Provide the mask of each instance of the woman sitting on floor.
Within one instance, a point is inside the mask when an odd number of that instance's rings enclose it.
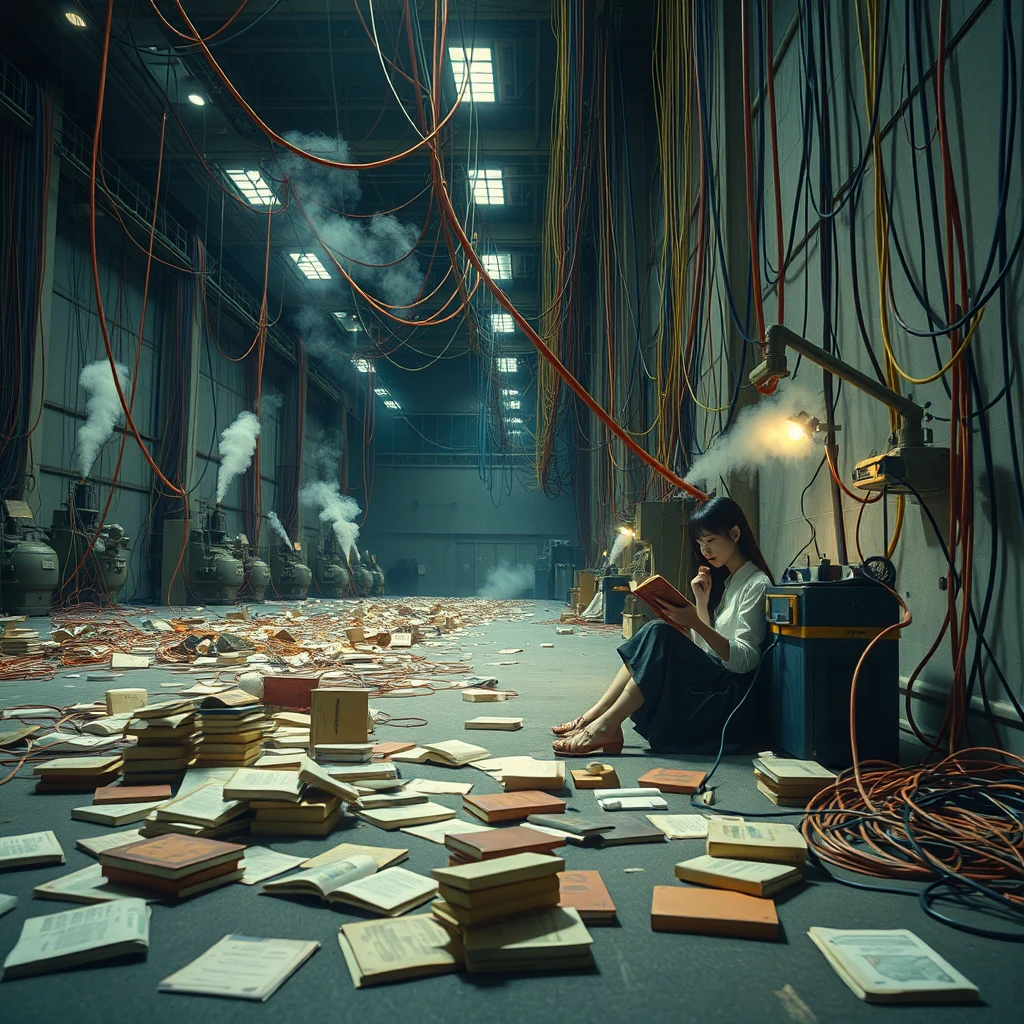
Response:
[[[628,716],[654,752],[700,752],[716,748],[725,721],[747,693],[757,668],[766,631],[765,592],[773,579],[742,508],[730,497],[715,497],[695,510],[687,526],[699,572],[691,582],[695,604],[679,608],[662,603],[659,608],[668,621],[651,621],[617,649],[624,664],[605,693],[583,716],[552,729],[560,738],[552,744],[556,752],[573,757],[595,752],[620,753],[623,744],[622,723]],[[734,718],[730,726],[740,735],[756,710],[757,700],[747,699],[742,723]]]

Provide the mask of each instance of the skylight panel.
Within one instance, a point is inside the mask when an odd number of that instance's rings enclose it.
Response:
[[[449,53],[456,90],[461,93],[464,101],[475,102],[495,102],[496,98],[493,63],[491,49],[487,47],[464,48],[460,47],[449,47]]]
[[[386,399],[384,402],[385,407],[389,409],[396,410],[400,410],[401,406],[398,402],[391,399]]]
[[[374,389],[375,394],[382,397],[390,395],[387,389],[383,387],[379,387]]]
[[[299,270],[308,280],[330,280],[331,276],[316,255],[301,253],[289,253]]]
[[[503,173],[500,168],[482,168],[480,169],[471,169],[468,173],[475,202],[480,205],[501,205],[505,204]]]
[[[495,254],[484,254],[481,259],[486,272],[495,280],[510,280],[512,276],[511,253],[497,253]]]
[[[492,314],[492,330],[496,333],[510,333],[514,332],[514,323],[511,314],[502,312],[504,313],[496,313]]]
[[[496,361],[498,371],[504,373],[516,373],[518,370],[518,362],[516,357],[499,357]]]
[[[521,407],[521,402],[518,400],[506,400],[505,403],[506,408],[510,410],[519,410]]]
[[[374,369],[372,361],[361,358],[356,358],[351,361],[359,373],[373,373]]]
[[[224,172],[243,196],[253,206],[273,206],[278,204],[277,198],[270,186],[262,176],[259,170],[229,169]]]

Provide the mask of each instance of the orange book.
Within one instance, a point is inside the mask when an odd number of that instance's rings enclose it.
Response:
[[[101,852],[99,858],[99,864],[167,879],[180,879],[200,871],[231,861],[236,861],[243,855],[245,846],[178,834],[169,834]]]
[[[638,779],[638,786],[656,788],[663,792],[685,794],[697,793],[706,776],[706,773],[701,771],[689,771],[665,768],[656,768],[646,773]]]
[[[733,891],[694,887],[654,886],[651,914],[651,930],[770,940],[778,938],[778,919],[773,901]]]
[[[107,786],[94,789],[93,805],[104,805],[167,800],[171,799],[171,787],[167,785],[154,785],[150,786]]]
[[[558,872],[560,892],[559,906],[563,908],[575,908],[584,922],[590,924],[613,923],[616,917],[616,909],[598,870]]]
[[[217,866],[194,873],[179,879],[158,878],[147,874],[107,866],[102,868],[102,875],[115,885],[122,885],[134,888],[141,888],[169,895],[177,895],[179,891],[200,883],[234,872],[238,869],[239,860],[237,859]]]
[[[536,814],[564,814],[566,804],[564,800],[538,790],[523,790],[496,794],[488,794],[475,796],[467,795],[463,797],[463,807],[477,817],[489,823],[508,820],[525,820],[528,816]]]
[[[666,621],[670,621],[662,612],[657,602],[661,601],[673,607],[680,608],[692,606],[691,602],[666,579],[659,575],[654,575],[638,584],[633,581],[629,582],[630,592],[643,601],[657,614]]]
[[[399,753],[413,748],[416,745],[412,743],[390,741],[375,744],[372,750],[372,755],[374,760],[389,760],[392,754]]]
[[[546,853],[567,844],[564,839],[521,826],[485,832],[447,835],[445,839],[445,845],[451,855],[464,859],[459,862],[488,860],[517,853],[528,852]]]

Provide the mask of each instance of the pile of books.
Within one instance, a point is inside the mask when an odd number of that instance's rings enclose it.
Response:
[[[315,760],[321,763],[362,764],[368,763],[372,760],[374,744],[370,743],[322,743],[316,745],[314,749]]]
[[[249,803],[255,814],[249,827],[252,834],[269,835],[327,835],[337,827],[343,814],[342,803],[338,796],[309,788],[297,802],[272,800],[260,800]]]
[[[136,737],[136,744],[125,749],[125,785],[167,784],[172,786],[180,781],[188,767],[193,763],[198,739],[194,704],[188,700],[177,700],[149,705],[136,709],[126,731],[128,735]]]
[[[154,895],[162,899],[183,899],[236,881],[244,875],[242,860],[245,848],[241,845],[198,837],[171,834],[157,837],[100,852],[98,859],[104,876],[115,884]]]
[[[560,894],[559,873],[565,865],[561,858],[539,853],[522,853],[455,867],[433,869],[432,874],[439,884],[440,900],[431,905],[432,915],[463,942],[466,969],[471,972],[559,970],[593,966],[591,937],[576,908],[559,906]]]
[[[213,839],[248,832],[252,815],[247,801],[225,799],[223,785],[213,782],[183,793],[152,811],[147,817],[140,831],[142,836],[148,838],[170,834],[178,834]]]
[[[258,760],[262,751],[264,736],[271,727],[271,721],[257,698],[243,690],[235,689],[208,697],[201,702],[198,711],[202,736],[196,762],[197,767],[246,767]]]
[[[759,755],[753,762],[753,771],[758,790],[778,806],[804,808],[809,800],[823,789],[835,782],[836,775],[815,761],[775,757],[770,751]]]
[[[674,872],[679,880],[695,883],[694,887],[655,886],[650,920],[653,930],[773,940],[778,937],[779,927],[772,895],[802,881],[802,868],[807,856],[806,840],[793,825],[778,823],[753,823],[736,820],[711,819],[708,823],[706,854],[677,864]]]
[[[58,758],[35,766],[33,771],[38,780],[35,789],[36,793],[73,793],[92,792],[98,787],[106,786],[114,782],[121,773],[123,762],[120,754]]]
[[[44,650],[44,643],[38,631],[34,629],[22,627],[8,627],[0,637],[0,656],[7,657],[31,657],[41,654]]]
[[[445,836],[444,843],[449,855],[449,867],[461,866],[523,853],[536,853],[549,854],[555,849],[566,845],[565,835],[555,836],[524,825],[505,828],[485,831],[453,832]]]

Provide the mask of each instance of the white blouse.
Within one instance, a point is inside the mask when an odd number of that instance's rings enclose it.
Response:
[[[729,641],[729,657],[721,662],[728,671],[738,674],[748,673],[756,668],[761,654],[761,647],[767,632],[765,594],[772,581],[754,562],[748,561],[726,580],[724,592],[713,619],[713,629]],[[717,657],[709,645],[697,633],[691,633],[695,643],[712,656]]]

